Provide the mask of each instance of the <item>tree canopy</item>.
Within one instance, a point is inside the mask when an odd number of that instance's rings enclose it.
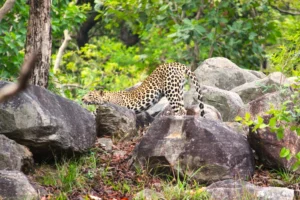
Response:
[[[117,90],[126,88],[142,79],[154,69],[159,63],[177,61],[189,65],[194,69],[207,58],[220,56],[228,58],[243,68],[269,71],[280,70],[290,75],[299,75],[299,38],[300,30],[298,21],[300,7],[296,0],[285,0],[281,1],[269,0],[255,0],[213,1],[177,0],[173,1],[163,0],[141,0],[137,1],[129,0],[120,1],[114,0],[83,0],[77,1],[64,0],[52,2],[51,9],[52,51],[53,52],[51,66],[53,67],[60,46],[64,38],[63,30],[68,30],[72,39],[68,44],[61,61],[59,69],[55,74],[51,68],[50,77],[50,89],[65,95],[70,98],[74,98],[81,94],[81,89],[95,89],[102,88],[110,90]],[[24,57],[24,49],[29,13],[29,6],[24,2],[17,1],[11,11],[5,15],[1,22],[0,36],[0,75],[2,79],[12,80],[17,78],[19,69]]]

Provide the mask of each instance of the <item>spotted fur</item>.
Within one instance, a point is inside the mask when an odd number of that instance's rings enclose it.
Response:
[[[139,87],[130,91],[107,92],[103,91],[91,91],[83,97],[82,101],[87,104],[102,104],[108,102],[122,106],[126,107],[129,109],[133,110],[137,113],[139,113],[146,110],[155,104],[165,95],[170,104],[175,115],[185,115],[186,113],[184,108],[183,97],[183,87],[185,80],[186,75],[190,78],[195,86],[198,93],[198,98],[200,101],[199,107],[201,116],[205,115],[204,114],[204,105],[202,102],[202,98],[201,89],[196,77],[192,71],[184,65],[179,63],[171,63],[167,64],[163,64],[157,67],[150,76],[147,77]]]

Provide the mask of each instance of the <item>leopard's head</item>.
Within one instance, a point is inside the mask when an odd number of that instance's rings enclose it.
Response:
[[[87,93],[82,99],[83,103],[88,104],[88,105],[95,104],[97,105],[105,103],[109,101],[109,95],[108,97],[107,92],[103,91],[91,91]]]

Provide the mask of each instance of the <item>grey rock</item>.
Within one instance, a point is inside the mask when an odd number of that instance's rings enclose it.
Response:
[[[158,118],[152,123],[147,132],[135,149],[130,164],[136,167],[151,169],[154,171],[161,171],[168,172],[173,171],[175,175],[179,172],[183,176],[188,176],[200,182],[208,182],[227,179],[234,177],[246,178],[252,175],[254,171],[254,161],[251,149],[245,137],[235,132],[219,122],[197,117],[190,116],[180,117],[167,116]]]
[[[214,183],[207,187],[207,191],[211,196],[212,199],[217,200],[230,200],[247,199],[270,200],[293,200],[294,198],[294,191],[290,189],[286,188],[276,187],[259,187],[247,182],[242,181],[228,180],[223,180],[225,181],[221,181]]]
[[[16,143],[15,141],[9,139],[3,135],[0,135],[0,170],[16,170],[21,171],[21,169],[24,173],[28,173],[28,172],[33,169],[33,165],[34,161],[33,162],[32,154],[26,147]]]
[[[38,198],[38,194],[29,182],[26,176],[22,173],[18,171],[14,171],[0,170],[0,198],[2,198],[6,200],[37,200]]]
[[[204,118],[218,121],[222,121],[222,117],[220,112],[217,109],[210,105],[206,104],[204,104],[204,111],[205,113]],[[202,116],[200,115],[200,111],[199,104],[195,105],[193,105],[185,108],[187,112],[186,116],[187,115],[198,116],[198,117]]]
[[[98,144],[102,147],[107,151],[112,151],[113,143],[111,138],[98,138],[96,144]]]
[[[289,82],[284,75],[280,72],[276,72],[272,73],[268,76],[262,79],[247,83],[244,84],[232,89],[231,91],[236,93],[239,94],[245,104],[257,98],[262,96],[267,93],[271,93],[277,91],[279,88],[279,86],[283,86],[285,83],[289,83]]]
[[[251,82],[259,79],[257,76],[246,70],[241,69],[235,64],[226,58],[220,57],[216,57],[214,58],[210,58],[205,60],[195,71],[195,73],[201,85],[213,86],[225,90],[230,90],[234,88],[247,82]]]
[[[280,157],[280,152],[283,147],[290,149],[291,156],[295,156],[300,150],[300,141],[296,131],[292,131],[288,128],[284,129],[284,138],[278,141],[276,134],[274,133],[268,128],[260,129],[254,132],[250,129],[249,133],[248,138],[249,143],[252,149],[254,149],[260,161],[264,166],[274,168],[281,168],[289,170],[295,161],[295,159],[293,158],[289,160]],[[255,116],[259,115],[263,118],[265,123],[267,124],[272,116],[265,113],[271,108],[271,104],[275,109],[280,109],[283,102],[290,100],[291,94],[289,90],[283,92],[279,91],[267,94],[246,104],[244,112],[249,112],[252,120],[255,120]],[[292,104],[287,104],[287,109],[291,108]],[[277,122],[278,126],[283,122]],[[244,116],[242,112],[239,116]],[[300,168],[296,172],[300,173]],[[295,124],[289,124],[292,125],[297,125]]]
[[[288,88],[287,90],[281,91],[277,91],[272,93],[268,93],[246,104],[245,105],[243,109],[242,108],[238,114],[240,116],[244,116],[245,113],[248,112],[252,115],[251,116],[261,115],[265,112],[269,110],[271,108],[271,104],[274,108],[275,109],[279,109],[282,105],[283,102],[287,100],[290,100],[291,92]]]
[[[160,193],[150,189],[148,189],[147,188],[135,194],[133,199],[136,200],[165,200],[164,196]]]
[[[224,90],[214,87],[206,86],[202,86],[203,90],[203,102],[212,106],[218,110],[221,114],[222,117],[224,121],[234,121],[234,119],[237,115],[239,113],[243,110],[244,106],[244,104],[241,98],[236,93]],[[197,97],[194,88],[191,89],[191,90],[185,93],[184,97],[184,101],[186,105],[194,104]]]
[[[251,73],[257,77],[258,78],[262,79],[266,77],[267,75],[266,76],[263,72],[259,71],[245,69],[243,69]]]
[[[124,140],[131,139],[137,135],[136,120],[136,116],[134,112],[124,107],[108,103],[107,104],[99,105],[97,109],[96,118],[96,128],[97,134],[99,137],[108,136],[118,140]]]
[[[288,127],[284,131],[284,139],[279,140],[274,132],[273,132],[268,128],[263,129],[259,129],[255,132],[251,131],[249,132],[248,139],[250,145],[252,149],[254,149],[259,160],[265,167],[275,168],[280,169],[284,169],[288,171],[291,170],[292,165],[296,162],[295,156],[300,150],[300,142],[299,137],[295,131],[291,131]],[[280,155],[281,149],[284,147],[289,149],[292,157],[289,161],[285,158],[281,158]],[[263,118],[266,124],[272,116],[267,115],[263,116]],[[278,126],[281,125],[282,122],[277,122]],[[297,173],[300,173],[300,169],[298,167]],[[295,123],[290,125],[296,125]]]
[[[249,132],[249,127],[238,122],[224,122],[225,126],[226,125],[235,131],[235,132],[240,134],[246,137],[248,136]]]
[[[94,116],[89,112],[76,103],[55,94],[43,88],[36,86],[29,86],[26,90],[14,96],[4,103],[0,104],[0,134],[3,134],[9,138],[14,140],[23,145],[29,147],[34,156],[40,157],[44,159],[49,156],[53,156],[53,152],[70,153],[79,153],[85,151],[94,145],[96,139],[95,122]],[[0,81],[0,88],[7,84],[7,82]]]
[[[162,97],[156,104],[147,110],[148,113],[152,116],[154,116],[165,109],[169,104],[169,103],[166,97]]]

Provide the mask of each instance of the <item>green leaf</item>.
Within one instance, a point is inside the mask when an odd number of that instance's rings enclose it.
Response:
[[[243,120],[243,118],[239,116],[236,116],[235,119],[235,121],[239,122]]]
[[[300,152],[298,152],[295,157],[300,161]]]
[[[250,32],[249,36],[249,40],[254,40],[254,38],[258,35],[254,32]]]
[[[246,112],[245,117],[244,117],[246,121],[249,121],[251,117],[251,114],[248,112]]]
[[[290,150],[284,147],[283,147],[280,152],[280,157],[284,158],[289,156],[290,154]]]
[[[199,25],[196,25],[195,28],[196,32],[200,35],[201,35],[206,32],[206,30],[203,26]]]
[[[300,161],[298,161],[292,165],[292,170],[295,171],[299,168],[300,164]]]
[[[283,138],[284,136],[284,131],[283,127],[281,127],[277,129],[277,134],[276,132],[277,137],[279,140]]]
[[[169,4],[168,4],[161,6],[159,9],[159,11],[163,11],[167,9],[169,6]]]
[[[272,127],[276,127],[276,126],[277,122],[276,124],[277,120],[276,117],[272,117],[269,121],[269,126]]]
[[[261,129],[263,129],[269,126],[267,125],[263,123],[264,124],[260,124],[259,127]]]
[[[261,116],[257,116],[257,120],[258,124],[262,124],[264,121],[262,117]]]

